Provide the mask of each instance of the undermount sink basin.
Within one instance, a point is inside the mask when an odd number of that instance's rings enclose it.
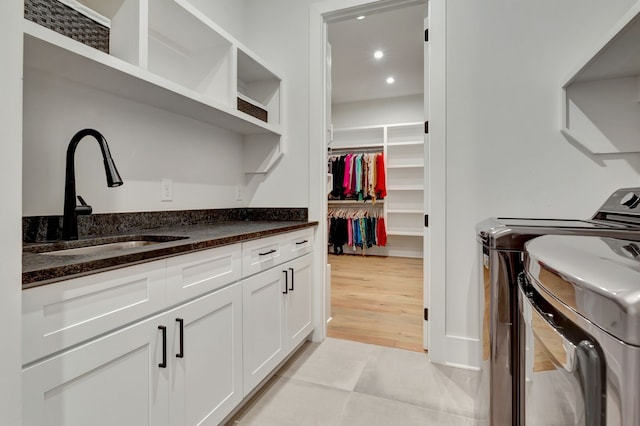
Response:
[[[165,236],[126,236],[124,237],[112,237],[83,240],[59,242],[28,247],[24,247],[23,251],[28,252],[54,256],[92,255],[108,253],[167,242],[185,239],[189,237]]]
[[[151,241],[137,240],[135,241],[130,241],[110,243],[91,246],[59,250],[47,252],[44,254],[57,256],[78,255],[82,255],[99,254],[107,252],[116,251],[161,243],[158,241]]]

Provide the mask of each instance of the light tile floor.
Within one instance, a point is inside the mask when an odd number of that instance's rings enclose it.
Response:
[[[350,341],[328,338],[322,343],[307,343],[286,363],[255,397],[228,422],[227,426],[251,425],[268,426],[347,426],[387,426],[391,425],[450,426],[486,426],[487,406],[478,396],[481,392],[479,373],[432,364],[428,360],[426,354]]]

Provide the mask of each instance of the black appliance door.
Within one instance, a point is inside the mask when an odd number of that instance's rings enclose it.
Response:
[[[606,426],[606,368],[603,353],[596,341],[567,318],[542,297],[538,291],[527,282],[526,277],[521,276],[519,294],[519,317],[521,353],[520,383],[521,395],[520,407],[523,424],[529,426]]]

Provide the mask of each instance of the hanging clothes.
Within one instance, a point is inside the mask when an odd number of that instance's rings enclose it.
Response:
[[[378,216],[382,213],[380,208],[374,208],[364,209],[359,208],[341,208],[329,209],[328,213],[329,229],[329,244],[333,246],[333,253],[339,255],[344,253],[344,245],[351,247],[353,251],[362,250],[363,254],[368,249],[374,246],[385,246],[387,239],[383,218]]]
[[[331,155],[328,159],[328,168],[333,175],[333,183],[332,190],[330,194],[330,199],[350,199],[362,201],[371,200],[373,204],[377,200],[386,197],[386,186],[384,158],[383,153],[360,153],[354,152],[343,155]]]

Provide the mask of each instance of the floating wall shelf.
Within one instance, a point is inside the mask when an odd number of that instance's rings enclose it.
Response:
[[[629,11],[619,23],[615,25],[595,51],[572,75],[563,86],[563,125],[561,131],[571,143],[580,145],[593,154],[640,153],[640,0]]]

